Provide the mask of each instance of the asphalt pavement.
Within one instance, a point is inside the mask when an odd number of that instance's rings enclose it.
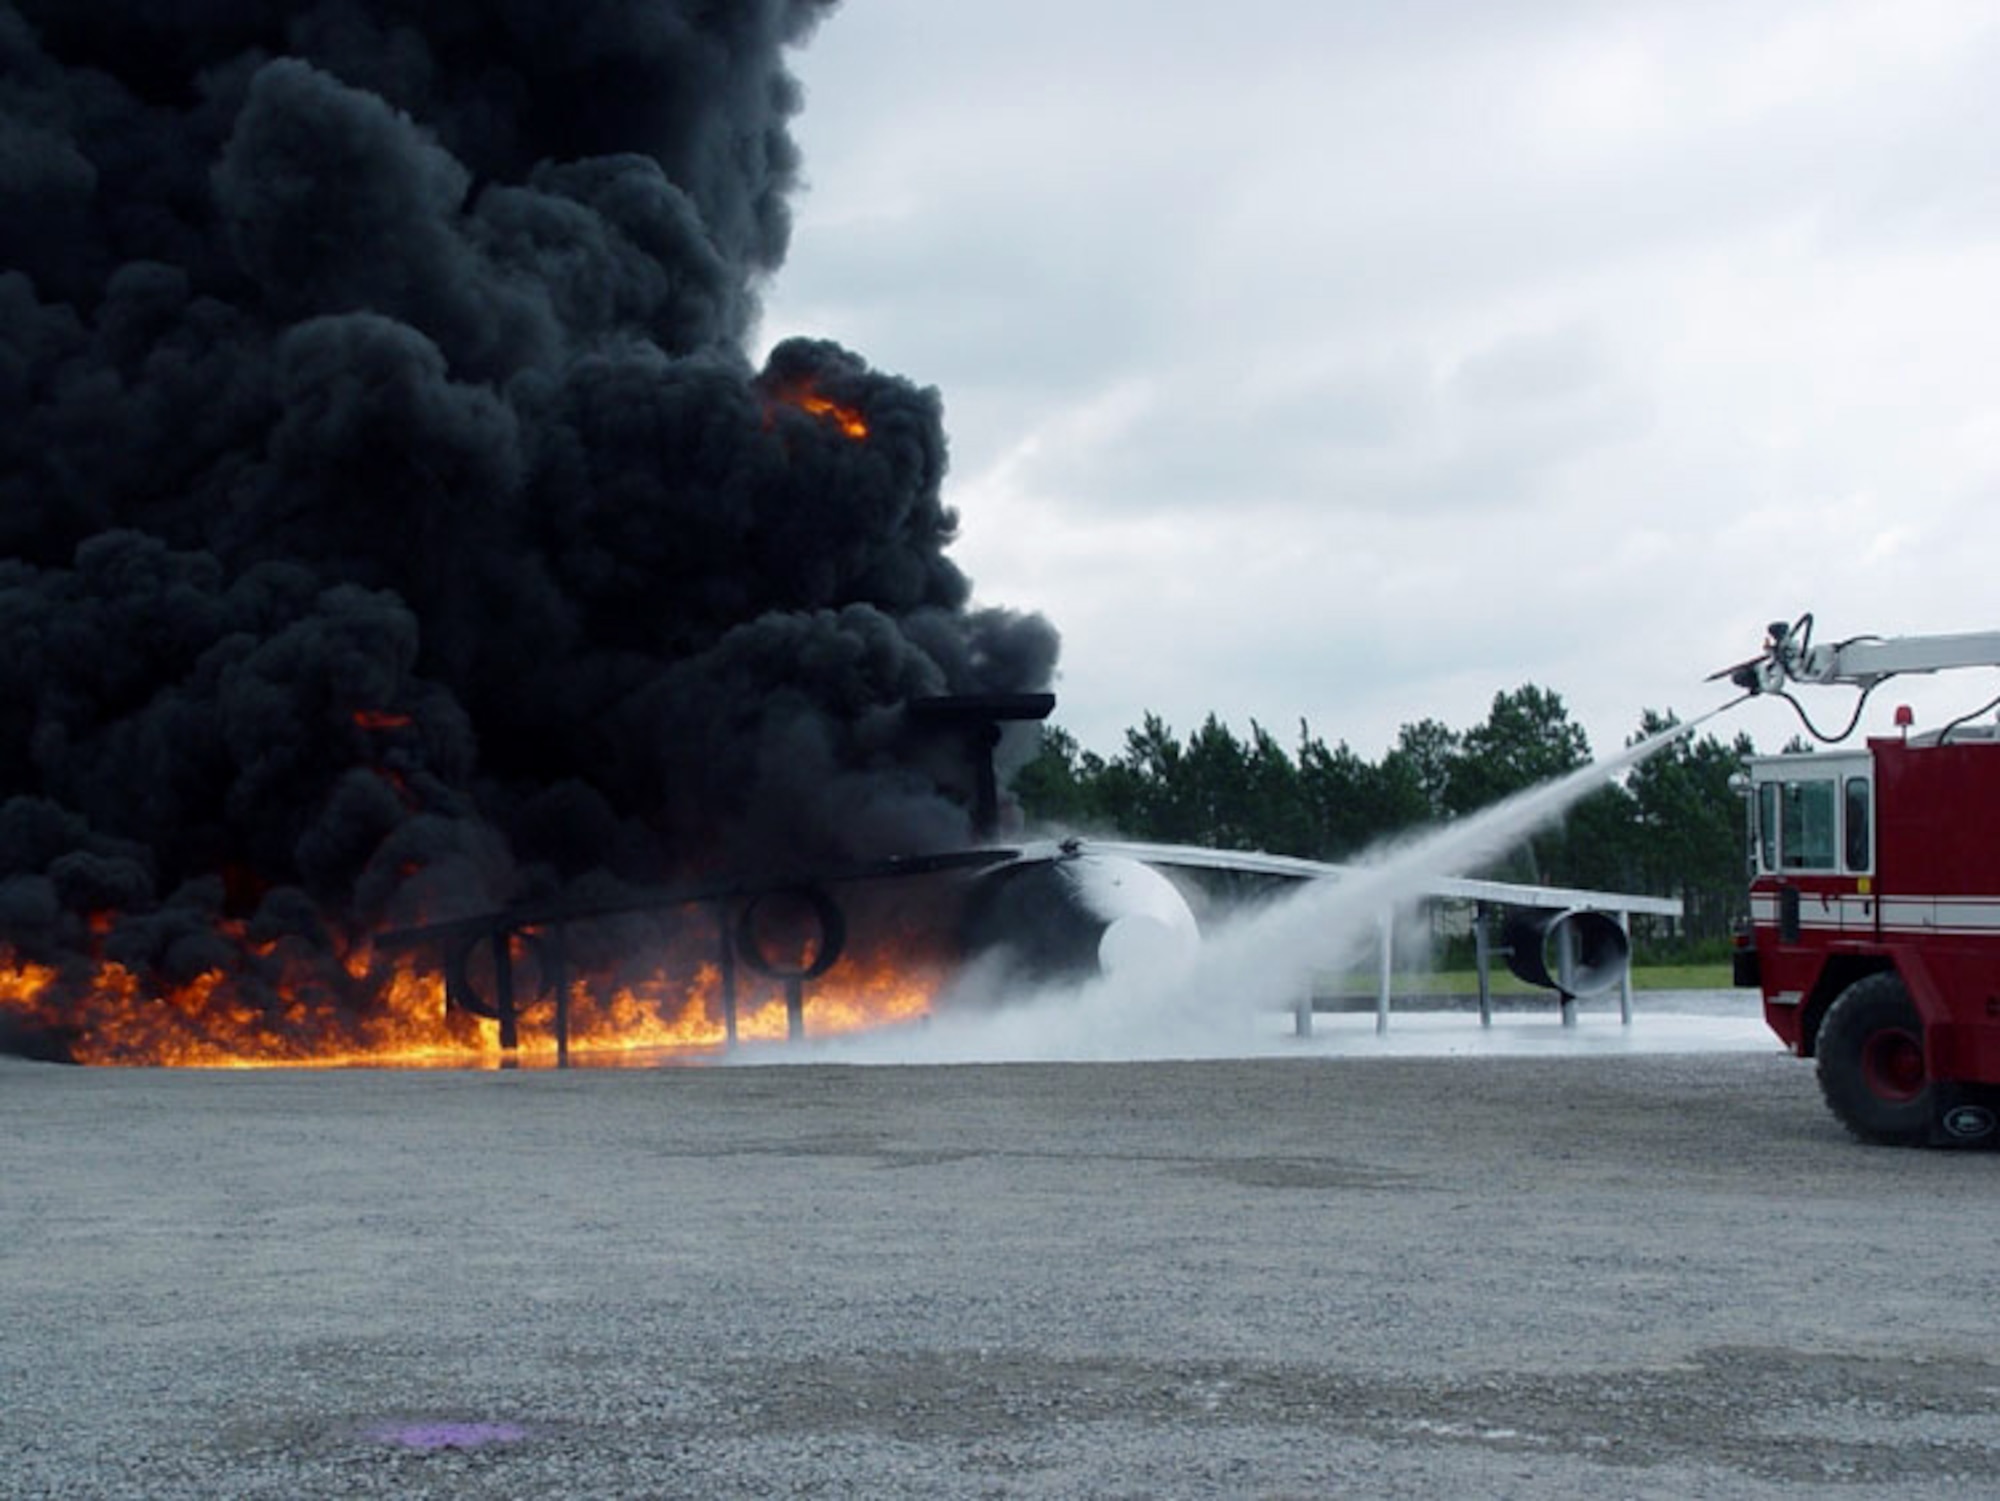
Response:
[[[732,1067],[489,1073],[85,1070],[1,1060],[0,1497],[1302,1496],[1748,1497],[2000,1495],[2000,1276],[1995,1253],[2000,1156],[1863,1148],[1821,1108],[1809,1066],[1769,1050],[1358,1057],[1317,1046],[1291,1055],[1133,1063]]]

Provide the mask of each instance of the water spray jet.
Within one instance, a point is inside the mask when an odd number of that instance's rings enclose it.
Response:
[[[1725,705],[1436,830],[1393,842],[1357,864],[1339,868],[1276,857],[1207,852],[1215,865],[1292,876],[1297,884],[1272,901],[1214,922],[1185,961],[1023,987],[1019,979],[978,965],[947,991],[926,1028],[841,1040],[831,1045],[844,1060],[884,1062],[1102,1061],[1238,1055],[1253,1043],[1258,1015],[1294,1010],[1311,973],[1355,966],[1379,944],[1383,914],[1411,909],[1441,891],[1512,890],[1527,907],[1542,889],[1465,881],[1460,874],[1482,868],[1565,814],[1574,804],[1728,709]],[[1550,980],[1567,976],[1570,997],[1603,989],[1623,973],[1625,933],[1614,918],[1565,905],[1540,912],[1545,942],[1570,923],[1571,960],[1542,961]],[[1110,846],[1122,855],[1169,855],[1168,846]]]

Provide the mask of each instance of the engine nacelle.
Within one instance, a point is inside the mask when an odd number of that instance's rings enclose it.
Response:
[[[1173,964],[1192,956],[1200,940],[1192,909],[1174,884],[1158,870],[1130,857],[1085,851],[1023,859],[979,878],[967,902],[964,929],[966,951],[973,956],[996,953],[1017,973],[1040,980],[1087,978]]]
[[[1617,985],[1628,969],[1630,951],[1629,937],[1621,924],[1608,913],[1588,908],[1553,909],[1509,907],[1502,927],[1508,969],[1523,981],[1572,996],[1590,996]]]

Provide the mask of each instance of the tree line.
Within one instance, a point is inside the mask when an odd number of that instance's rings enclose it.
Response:
[[[1314,734],[1303,721],[1291,750],[1255,721],[1242,739],[1212,714],[1183,740],[1159,717],[1149,713],[1112,758],[1084,748],[1058,725],[1045,728],[1039,752],[1011,781],[1025,814],[1036,823],[1145,840],[1267,852],[1334,862],[1352,859],[1386,839],[1454,819],[1591,762],[1591,746],[1557,693],[1530,684],[1496,694],[1486,721],[1460,731],[1428,718],[1401,727],[1395,745],[1376,762]],[[1755,748],[1743,733],[1726,745],[1707,734],[1682,736],[1616,781],[1574,805],[1560,824],[1534,836],[1495,868],[1463,874],[1681,898],[1686,908],[1680,935],[1695,942],[1725,938],[1747,899],[1742,805],[1729,783]],[[1647,709],[1628,745],[1675,725],[1676,717]]]

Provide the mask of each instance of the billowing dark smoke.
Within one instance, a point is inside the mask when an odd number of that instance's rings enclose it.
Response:
[[[910,757],[902,704],[913,696],[1045,687],[1056,641],[1041,619],[973,609],[953,562],[939,399],[828,343],[789,341],[756,371],[745,356],[760,281],[782,261],[800,159],[786,126],[801,100],[782,58],[832,7],[824,0],[0,0],[0,925],[16,958],[58,965],[92,954],[170,979],[254,969],[244,946],[310,942],[519,901],[788,861],[802,864],[937,847],[966,835],[965,814]]]

